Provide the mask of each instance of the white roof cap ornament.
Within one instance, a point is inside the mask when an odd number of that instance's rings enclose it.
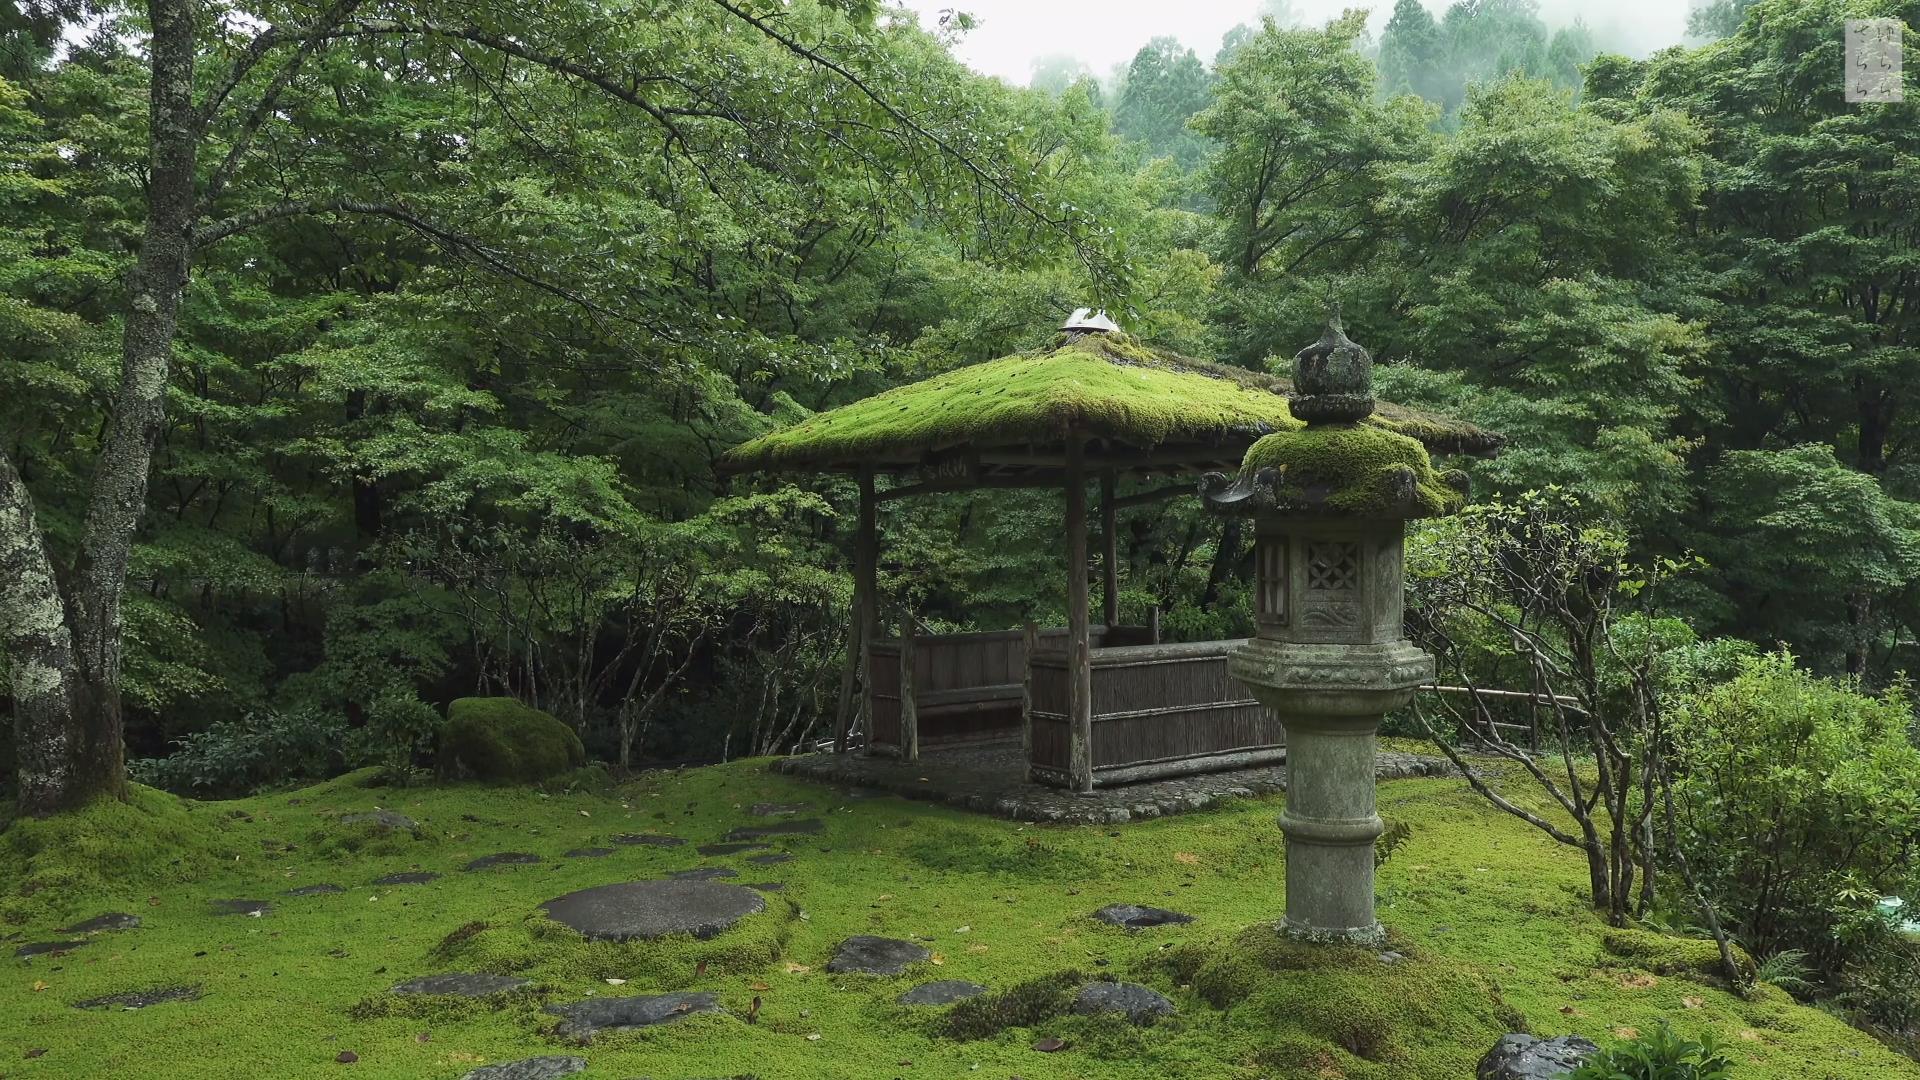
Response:
[[[1119,332],[1120,328],[1107,314],[1103,309],[1076,308],[1060,328],[1063,332]]]

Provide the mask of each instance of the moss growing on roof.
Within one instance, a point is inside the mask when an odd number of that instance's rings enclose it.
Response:
[[[1268,375],[1155,350],[1117,333],[1068,337],[1050,349],[967,366],[825,412],[743,444],[727,454],[726,464],[734,469],[827,468],[875,461],[913,462],[930,452],[962,444],[1001,446],[1058,441],[1071,428],[1145,447],[1178,440],[1207,441],[1254,438],[1303,426],[1290,413],[1285,396],[1291,384]],[[1368,423],[1455,448],[1478,452],[1495,447],[1498,440],[1477,428],[1389,406]]]
[[[1433,467],[1427,449],[1413,438],[1362,423],[1318,425],[1267,436],[1254,444],[1245,455],[1242,474],[1256,476],[1271,469],[1275,505],[1359,516],[1376,515],[1418,517],[1438,516],[1453,512],[1464,502],[1464,493]]]

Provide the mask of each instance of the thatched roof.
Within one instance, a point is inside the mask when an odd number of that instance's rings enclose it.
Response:
[[[1089,440],[1089,466],[1185,470],[1238,466],[1247,447],[1264,435],[1303,427],[1287,409],[1288,380],[1148,348],[1121,334],[1068,335],[1052,348],[963,367],[825,412],[743,444],[726,455],[725,466],[737,470],[806,471],[854,469],[867,464],[883,472],[913,469],[957,454],[991,468],[1058,466],[1070,430]],[[1368,423],[1413,437],[1439,452],[1492,453],[1501,438],[1469,424],[1382,402]]]

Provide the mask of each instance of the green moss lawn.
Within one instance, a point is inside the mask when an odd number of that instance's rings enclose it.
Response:
[[[1667,1017],[1685,1034],[1711,1032],[1733,1048],[1740,1079],[1920,1077],[1920,1067],[1833,1019],[1770,990],[1744,1001],[1684,967],[1685,947],[1614,942],[1582,903],[1583,863],[1446,779],[1384,783],[1381,811],[1407,829],[1380,872],[1381,911],[1403,960],[1287,948],[1268,928],[1284,901],[1278,798],[1124,827],[1028,827],[887,797],[865,798],[768,774],[762,761],[649,776],[622,788],[366,787],[360,774],[311,789],[224,803],[181,803],[152,792],[78,817],[14,824],[0,836],[0,934],[9,933],[0,992],[0,1076],[26,1078],[459,1077],[477,1065],[572,1051],[591,1063],[583,1077],[917,1078],[1464,1078],[1496,1036],[1521,1022],[1540,1034],[1578,1032],[1604,1041]],[[703,864],[736,868],[739,882],[784,881],[763,912],[713,940],[591,945],[536,915],[538,902],[584,886],[654,877]],[[541,1003],[692,988],[715,990],[729,1010],[571,1048],[551,1037]],[[746,853],[702,859],[692,849],[613,845],[616,834],[652,831],[712,843],[733,827],[766,823],[746,810],[761,801],[811,803],[825,831],[775,841],[794,861],[756,867]],[[1048,1016],[1076,972],[1144,982],[1171,996],[1181,1013],[1147,1030],[1109,1019]],[[827,975],[823,969],[836,943],[853,933],[922,938],[938,959],[898,979]],[[393,997],[385,989],[407,978],[449,971],[512,972],[533,979],[533,989],[488,1005]],[[894,1005],[902,990],[932,979],[966,979],[1015,993],[962,1014]],[[14,959],[18,944],[63,938],[55,929],[110,910],[137,914],[145,924],[61,955]],[[1195,915],[1194,924],[1127,933],[1087,918],[1116,901],[1167,906]],[[175,984],[199,987],[204,997],[136,1010],[81,1011],[76,1001]],[[416,818],[424,833],[382,836],[332,819],[381,806]],[[463,873],[467,861],[504,850],[537,853],[545,862]],[[264,917],[212,915],[213,899],[272,900]],[[412,868],[444,874],[428,885],[372,887],[375,877]],[[347,889],[337,895],[286,896],[288,889],[327,881]],[[606,858],[563,857],[588,845],[615,848]],[[1044,1036],[1068,1043],[1055,1054],[1031,1049]]]

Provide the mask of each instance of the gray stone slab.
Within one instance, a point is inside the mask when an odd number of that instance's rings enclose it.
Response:
[[[780,882],[760,882],[756,883],[746,883],[744,887],[756,890],[762,892],[780,892],[784,891],[786,887],[784,883]]]
[[[701,867],[671,873],[669,877],[676,880],[699,881],[733,878],[738,876],[738,872],[730,868],[718,867]]]
[[[339,894],[347,891],[343,887],[329,883],[318,883],[287,890],[285,895],[296,897]]]
[[[1173,1015],[1176,1010],[1170,999],[1148,987],[1126,983],[1097,981],[1083,986],[1073,1002],[1072,1011],[1081,1015],[1116,1013],[1125,1015],[1130,1022],[1137,1025],[1150,1025],[1162,1017]]]
[[[745,861],[755,865],[775,865],[791,861],[795,857],[789,853],[779,852],[751,856]]]
[[[541,856],[532,853],[520,852],[502,852],[481,857],[473,860],[464,866],[463,870],[470,872],[508,865],[528,865],[543,862]]]
[[[698,880],[668,880],[618,883],[581,890],[546,901],[542,906],[549,918],[575,929],[588,939],[620,941],[653,939],[676,934],[688,934],[704,939],[720,933],[747,916],[764,911],[766,902],[756,891],[738,886]]]
[[[725,838],[729,841],[746,841],[781,836],[804,835],[816,835],[824,831],[824,822],[819,819],[799,819],[769,824],[737,827],[729,831]]]
[[[676,847],[684,845],[689,841],[679,837],[660,834],[623,834],[611,838],[612,843],[631,846]]]
[[[586,1068],[587,1062],[581,1057],[552,1055],[484,1066],[465,1073],[461,1080],[554,1080],[580,1072]]]
[[[249,899],[217,899],[210,902],[213,913],[217,915],[237,915],[258,917],[272,912],[272,905],[269,901]]]
[[[1129,929],[1140,929],[1158,926],[1191,923],[1194,919],[1190,915],[1157,907],[1129,904],[1112,904],[1101,908],[1092,914],[1094,919]]]
[[[73,934],[78,933],[82,934],[112,931],[122,931],[137,928],[141,925],[141,918],[130,914],[115,912],[109,912],[61,929],[60,933]]]
[[[418,822],[408,816],[389,810],[382,809],[363,812],[355,812],[342,815],[337,819],[342,825],[374,824],[389,830],[400,831],[417,831],[420,827]]]
[[[644,1028],[678,1021],[692,1015],[720,1011],[716,994],[709,992],[679,992],[659,995],[618,998],[590,998],[575,1003],[546,1006],[545,1012],[562,1018],[555,1034],[588,1042],[599,1032]]]
[[[1527,1034],[1514,1033],[1503,1036],[1478,1064],[1475,1074],[1476,1080],[1554,1080],[1577,1068],[1599,1053],[1600,1048],[1589,1040],[1577,1035],[1567,1035],[1552,1039],[1543,1039]]]
[[[91,943],[86,939],[79,940],[51,941],[24,944],[17,947],[14,954],[17,958],[28,958],[45,955],[62,953],[85,946]]]
[[[391,988],[392,993],[407,995],[441,995],[467,997],[483,997],[515,990],[529,985],[529,980],[502,975],[463,973],[445,973],[417,978],[396,985]]]
[[[754,842],[723,842],[719,843],[702,844],[696,847],[696,852],[703,856],[721,856],[741,853],[741,852],[767,849],[769,844]]]
[[[565,857],[576,858],[600,858],[614,855],[614,849],[605,847],[586,847],[572,849],[564,853]]]
[[[950,1004],[985,993],[987,988],[981,985],[963,980],[941,980],[915,987],[898,996],[895,1000],[900,1004],[914,1006],[941,1006]]]
[[[813,810],[813,805],[802,802],[784,803],[778,802],[759,802],[751,805],[747,811],[750,815],[758,817],[778,817],[795,815]]]
[[[389,874],[376,879],[372,884],[379,885],[404,885],[425,884],[436,880],[441,876],[438,872],[420,871],[409,871]]]
[[[114,1009],[133,1010],[164,1003],[198,1000],[203,992],[196,986],[174,986],[113,994],[77,1002],[74,1007],[85,1009]]]
[[[928,949],[908,941],[865,935],[856,935],[845,940],[838,947],[826,967],[829,973],[856,973],[882,975],[899,975],[913,964],[926,962],[932,956]]]

